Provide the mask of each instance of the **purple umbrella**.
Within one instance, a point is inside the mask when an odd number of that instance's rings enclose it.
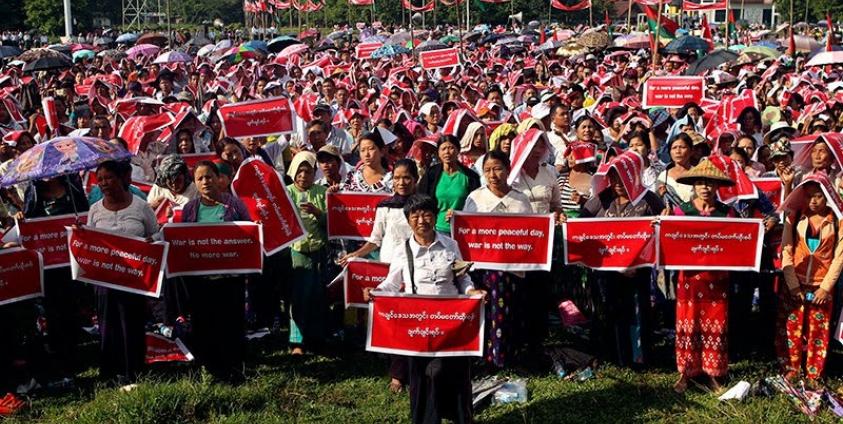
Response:
[[[173,63],[177,63],[181,62],[188,63],[193,61],[192,56],[186,53],[178,51],[169,51],[162,54],[155,59],[153,63],[158,64]]]
[[[46,179],[67,175],[94,168],[107,160],[122,160],[130,158],[131,154],[119,144],[93,137],[57,137],[46,142],[38,144],[23,153],[10,164],[9,169],[0,182],[0,187],[7,187],[24,181]]]
[[[145,56],[149,56],[149,57],[157,55],[160,51],[160,47],[150,44],[139,44],[127,50],[126,53],[129,58],[136,61],[140,57]]]

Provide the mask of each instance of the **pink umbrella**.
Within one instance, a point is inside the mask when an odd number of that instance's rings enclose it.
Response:
[[[278,53],[277,57],[288,57],[295,54],[300,54],[310,49],[308,45],[302,44],[295,44],[285,48],[280,52]]]
[[[621,47],[638,49],[650,47],[650,38],[647,34],[641,33],[633,33],[631,34],[622,36],[615,38],[614,43],[615,47]]]
[[[557,30],[554,35],[554,39],[558,41],[565,41],[573,37],[573,36],[577,34],[573,31],[569,29],[565,29],[561,30]]]
[[[71,44],[70,47],[71,52],[74,52],[82,50],[95,50],[97,49],[93,46],[88,44]]]
[[[177,63],[182,62],[187,63],[192,62],[192,56],[186,53],[178,51],[169,51],[162,54],[155,59],[153,63],[159,64],[170,63]]]
[[[158,46],[149,44],[140,44],[131,48],[126,51],[127,56],[131,59],[136,60],[140,57],[149,57],[157,55],[161,49]]]
[[[843,51],[832,51],[830,52],[824,51],[817,54],[812,58],[808,61],[807,66],[820,66],[834,64],[839,64],[843,63]]]

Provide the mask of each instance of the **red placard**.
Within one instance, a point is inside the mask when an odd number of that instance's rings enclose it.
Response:
[[[460,65],[459,50],[456,48],[450,48],[448,49],[443,49],[427,51],[419,53],[419,58],[422,68],[428,70],[451,67]]]
[[[41,254],[35,251],[18,248],[0,249],[0,306],[41,296],[43,295],[43,260]]]
[[[761,219],[704,218],[704,217],[670,216],[660,218],[659,241],[659,265],[666,269],[679,270],[721,270],[758,271],[760,266],[764,228]]]
[[[133,180],[131,184],[135,186],[144,193],[147,194],[150,192],[153,184],[150,182],[143,181],[137,180]]]
[[[777,210],[782,204],[784,200],[784,193],[782,181],[776,177],[771,177],[767,178],[750,178],[750,181],[767,197]]]
[[[328,211],[327,220],[327,233],[329,238],[334,239],[340,238],[358,240],[366,240],[372,233],[377,206],[382,200],[392,197],[388,194],[377,193],[339,192],[337,193],[328,193],[326,202]]]
[[[451,237],[458,243],[464,261],[473,262],[476,269],[519,271],[550,270],[554,232],[554,218],[552,214],[498,214],[453,212]]]
[[[564,224],[565,241],[564,239],[565,264],[580,264],[593,269],[621,271],[643,267],[655,266],[658,259],[656,230],[652,224],[653,218],[589,218],[587,219],[570,219]]]
[[[168,248],[168,244],[164,242],[146,242],[143,238],[129,236],[90,227],[82,227],[75,229],[68,228],[67,242],[69,246],[72,279],[117,290],[159,298],[164,274],[164,266]]]
[[[294,111],[293,106],[289,99],[284,97],[241,102],[223,105],[218,111],[225,134],[230,137],[237,138],[267,136],[292,133],[295,129],[294,124]]]
[[[197,163],[201,161],[209,161],[213,162],[217,157],[215,153],[194,153],[190,154],[181,154],[180,156],[185,162],[188,168],[191,175],[193,175],[193,171]]]
[[[189,362],[195,358],[179,338],[173,340],[158,334],[146,332],[146,353],[145,362],[149,364],[165,362]]]
[[[368,331],[366,345],[368,351],[412,356],[431,357],[470,356],[482,356],[484,332],[484,318],[483,301],[481,296],[424,296],[379,292],[375,292],[375,298],[369,305]]]
[[[169,243],[166,271],[168,277],[192,275],[247,274],[262,272],[263,261],[261,225],[250,222],[226,222],[224,223],[170,223],[163,227],[164,240]]]
[[[243,162],[232,182],[232,190],[245,204],[254,220],[258,220],[262,223],[264,240],[263,248],[265,255],[272,255],[292,243],[305,236],[304,227],[294,207],[286,189],[280,177],[275,169],[258,158],[250,158]]]
[[[32,218],[16,221],[19,243],[26,249],[39,252],[43,257],[44,269],[50,269],[68,266],[69,262],[66,227],[77,223],[82,224],[87,223],[87,212],[78,215],[70,214],[40,218]]]
[[[643,108],[662,107],[674,107],[679,108],[683,107],[686,103],[693,102],[699,103],[703,97],[705,85],[703,77],[691,76],[670,76],[666,77],[652,77],[646,80],[644,84],[643,97]]]
[[[375,42],[370,43],[361,43],[357,45],[355,49],[356,57],[359,60],[363,60],[370,59],[373,52],[379,48],[383,46],[383,43]]]
[[[374,288],[384,281],[388,274],[390,265],[386,263],[356,258],[352,258],[348,263],[344,271],[344,278],[343,282],[344,288],[345,308],[358,307],[363,308],[367,307],[367,303],[363,298],[363,289],[369,287]]]
[[[156,209],[155,212],[158,224],[161,225],[171,222],[171,219],[174,213],[175,204],[171,200],[164,198]]]

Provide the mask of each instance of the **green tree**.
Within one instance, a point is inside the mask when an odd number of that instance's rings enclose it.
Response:
[[[35,29],[45,34],[52,35],[58,35],[63,34],[64,22],[64,15],[63,2],[58,0],[24,0],[23,5],[25,16],[25,23],[28,28]],[[72,0],[72,13],[75,23],[73,27],[76,34],[86,29],[90,24],[90,15],[88,5],[88,0]]]
[[[843,20],[843,2],[836,0],[775,0],[775,5],[776,9],[781,15],[780,22],[790,22],[790,15],[791,1],[793,2],[794,23],[805,21],[806,17],[806,1],[808,5],[807,10],[807,18],[809,23],[814,23],[821,20],[825,20],[827,11],[831,13],[833,21],[838,22]]]

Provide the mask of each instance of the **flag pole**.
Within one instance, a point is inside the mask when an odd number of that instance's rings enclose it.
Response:
[[[729,27],[731,23],[731,21],[730,23],[731,17],[730,0],[726,0],[726,23],[727,23],[725,31],[725,46],[727,51],[730,45],[730,29]]]
[[[631,17],[633,1],[629,0],[628,3],[627,25],[627,34],[631,34],[632,30],[631,25]]]
[[[593,7],[591,4],[589,7],[589,27],[593,28]]]
[[[658,13],[656,26],[655,30],[653,50],[653,69],[654,73],[657,68],[659,60],[659,54],[660,36],[662,16],[663,0],[659,0],[658,5]]]

